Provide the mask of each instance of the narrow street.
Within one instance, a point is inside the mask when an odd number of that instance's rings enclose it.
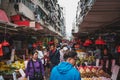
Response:
[[[0,80],[44,80],[59,80],[120,80],[120,0],[0,0]]]

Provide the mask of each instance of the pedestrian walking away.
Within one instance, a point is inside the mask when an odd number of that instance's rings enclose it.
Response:
[[[64,60],[66,60],[60,63],[52,69],[50,76],[50,80],[81,80],[80,73],[74,66],[75,66],[76,61],[77,57],[77,53],[73,51],[69,51],[65,53],[64,56]]]

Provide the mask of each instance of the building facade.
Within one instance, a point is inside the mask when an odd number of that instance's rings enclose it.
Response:
[[[84,18],[91,9],[93,4],[94,4],[95,0],[80,0],[78,3],[76,14],[76,26],[78,30],[79,32],[80,26],[80,25],[83,21]],[[77,31],[75,30],[76,28],[73,28],[72,31],[72,33],[75,33]]]
[[[57,34],[57,35],[62,37],[64,35],[63,32],[64,21],[62,19],[65,17],[62,15],[62,11],[61,8],[58,3],[57,5],[57,0],[0,0],[0,9],[4,10],[6,12],[9,19],[11,23],[15,24],[19,26],[22,26],[31,28],[37,30],[41,29],[45,30],[43,31],[45,35],[49,34],[53,35],[53,36]],[[40,25],[38,26],[36,26],[36,23]]]

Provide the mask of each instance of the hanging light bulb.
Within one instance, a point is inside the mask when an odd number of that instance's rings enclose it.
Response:
[[[33,48],[36,48],[37,46],[36,42],[35,44],[34,42],[32,45]]]
[[[88,38],[85,42],[85,43],[90,45],[91,43],[92,45],[92,41],[89,39]]]
[[[106,43],[101,37],[100,35],[99,37],[95,42],[96,45],[105,45]]]
[[[8,43],[5,39],[2,43],[2,46],[9,46],[10,45],[9,42]]]
[[[84,43],[83,46],[89,46],[89,44]]]
[[[84,46],[88,46],[92,44],[92,41],[90,39],[86,39],[83,45]]]

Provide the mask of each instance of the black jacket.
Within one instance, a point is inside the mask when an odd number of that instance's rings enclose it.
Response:
[[[51,50],[49,53],[49,58],[51,63],[57,65],[60,61],[60,55],[59,50],[55,49],[57,50],[53,53]]]

